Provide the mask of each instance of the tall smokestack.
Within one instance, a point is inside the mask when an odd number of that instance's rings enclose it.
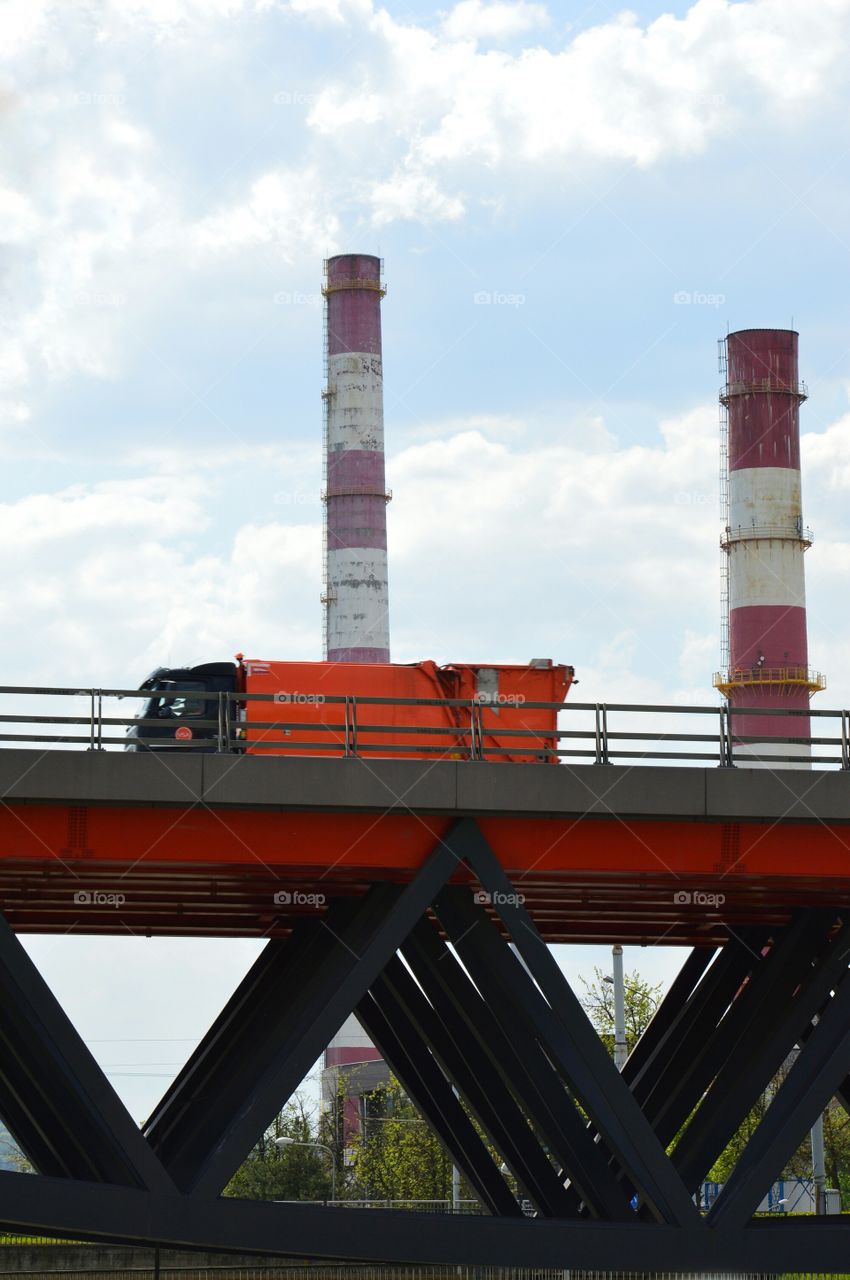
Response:
[[[808,699],[826,684],[822,676],[809,670],[803,556],[812,538],[803,524],[801,495],[799,409],[807,394],[798,377],[798,335],[795,331],[755,329],[728,334],[725,348],[727,381],[720,398],[728,419],[726,467],[726,526],[722,542],[725,554],[727,627],[725,631],[727,669],[717,674],[714,682],[732,706],[800,711],[799,717],[741,715],[732,717],[733,737],[755,737],[755,743],[736,745],[735,754],[754,764],[778,756],[796,756],[801,762],[784,767],[809,767],[810,747],[775,741],[785,737],[809,737]]]
[[[324,448],[324,657],[331,662],[389,663],[389,634],[386,507],[388,499],[385,476],[382,372],[381,301],[385,294],[379,257],[352,254],[333,257],[324,263],[325,333]],[[352,1016],[334,1037],[325,1051],[322,1089],[324,1108],[334,1108],[342,1071],[344,1096],[342,1126],[345,1144],[360,1127],[360,1094],[371,1092],[389,1078],[380,1052]]]
[[[381,279],[381,260],[374,256],[349,254],[327,259],[324,278],[326,376],[325,401],[325,533],[324,644],[326,660],[349,662],[390,662],[389,639],[386,510],[388,498],[385,481],[380,302],[386,292]]]

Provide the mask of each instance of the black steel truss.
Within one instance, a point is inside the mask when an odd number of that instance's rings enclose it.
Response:
[[[135,1125],[8,926],[0,919],[0,1113],[42,1176],[0,1173],[0,1226],[86,1238],[365,1261],[646,1270],[822,1270],[844,1268],[850,1253],[850,1226],[831,1218],[780,1221],[753,1217],[763,1197],[831,1097],[850,1105],[850,923],[841,911],[801,909],[784,930],[752,929],[720,950],[694,951],[619,1074],[511,883],[473,820],[459,821],[407,886],[378,884],[362,898],[333,900],[323,916],[300,921],[287,940],[269,943],[142,1130]],[[344,1020],[354,1010],[484,1207],[480,1218],[249,1203],[221,1197],[221,1191]],[[698,1212],[693,1193],[759,1096],[796,1048],[794,1063],[707,1217]]]

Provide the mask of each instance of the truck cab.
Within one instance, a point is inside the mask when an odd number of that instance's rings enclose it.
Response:
[[[146,700],[137,721],[152,721],[146,724],[138,722],[128,728],[126,750],[136,751],[145,750],[161,751],[180,749],[180,743],[193,742],[192,751],[215,751],[218,732],[217,727],[203,722],[218,720],[218,693],[237,691],[237,668],[234,662],[219,662],[190,667],[158,668],[140,685],[140,693]]]

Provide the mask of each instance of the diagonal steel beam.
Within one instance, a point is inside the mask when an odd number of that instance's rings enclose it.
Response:
[[[850,979],[845,976],[820,1018],[708,1215],[709,1224],[717,1229],[743,1227],[754,1214],[767,1190],[804,1139],[818,1115],[823,1112],[847,1073],[850,1062]]]
[[[718,989],[725,987],[720,1003],[727,1005],[717,1019],[717,1002],[709,1002],[701,1017],[694,1019],[686,1044],[688,1055],[684,1064],[676,1055],[665,1067],[658,1084],[642,1105],[660,1138],[665,1144],[671,1142],[697,1106],[716,1075],[733,1054],[737,1040],[746,1033],[754,1017],[764,1022],[767,1007],[774,1009],[777,998],[781,1004],[799,982],[801,953],[810,959],[818,945],[823,945],[829,921],[834,921],[834,912],[824,914],[801,912],[768,948],[739,946],[738,954],[743,955],[745,979],[738,983],[734,963],[729,969],[726,983],[718,983]],[[735,991],[727,1002],[729,978]]]
[[[517,1049],[460,966],[427,921],[422,921],[405,944],[404,956],[443,1025],[444,1032],[435,1042],[446,1066],[509,1167],[530,1198],[546,1216],[570,1217],[578,1212],[579,1202],[573,1189],[565,1189],[566,1173],[557,1173],[530,1125],[545,1139],[546,1147],[562,1162],[577,1140],[585,1150],[587,1145],[573,1105],[557,1081],[545,1081],[539,1091],[528,1060],[535,1046]],[[612,1184],[611,1216],[626,1216],[625,1199]],[[592,1151],[590,1163],[604,1175],[604,1162],[601,1152]],[[596,1206],[606,1202],[597,1191],[590,1201]],[[562,1130],[571,1123],[572,1136]]]
[[[178,1131],[195,1096],[204,1094],[212,1087],[208,1082],[218,1056],[220,1044],[226,1041],[234,1044],[243,1034],[254,1007],[273,999],[288,966],[291,973],[300,948],[306,947],[309,938],[320,938],[318,920],[310,918],[298,922],[288,940],[275,940],[267,943],[175,1079],[163,1095],[144,1127],[151,1143],[168,1159],[172,1159],[181,1140]]]
[[[491,928],[483,911],[474,907],[468,889],[462,888],[442,892],[435,904],[435,913],[482,996],[496,1033],[488,1028],[483,1039],[498,1070],[546,1144],[562,1164],[565,1178],[570,1177],[571,1202],[577,1210],[575,1192],[593,1216],[616,1220],[633,1220],[628,1195],[618,1181],[605,1146],[596,1140],[553,1066],[547,1050],[531,1027],[519,993],[495,977],[503,960],[515,967],[516,962],[504,940]],[[454,988],[460,991],[471,985],[460,970]],[[475,926],[484,918],[489,936]]]
[[[693,993],[716,954],[716,947],[703,947],[692,950],[657,1009],[646,1029],[629,1056],[622,1070],[623,1077],[631,1086],[668,1038],[669,1034],[679,1019]]]
[[[173,1189],[172,1182],[8,924],[0,916],[0,1113],[35,1167],[45,1175],[85,1179],[160,1190]]]
[[[449,837],[456,851],[469,862],[509,931],[523,965],[505,948],[488,946],[493,968],[476,966],[475,981],[489,989],[496,1000],[500,991],[510,990],[516,1006],[524,1010],[527,1032],[542,1040],[549,1055],[587,1111],[593,1123],[654,1216],[662,1222],[698,1227],[699,1213],[652,1128],[606,1050],[483,835],[470,820],[456,827]],[[469,901],[470,927],[478,937],[501,939],[483,909],[475,914]],[[467,939],[453,939],[466,963],[463,951]]]
[[[384,884],[373,887],[361,901],[333,903],[325,917],[297,932],[245,981],[146,1129],[179,1187],[201,1195],[218,1195],[281,1106],[295,1089],[344,1021],[365,994],[457,865],[457,854],[442,841],[405,888]]]
[[[750,945],[748,938],[735,938],[726,944],[691,996],[652,1056],[631,1082],[634,1094],[664,1145],[669,1143],[699,1100],[710,1078],[706,1073],[706,1054],[717,1029],[760,957],[761,945]]]
[[[182,1071],[145,1128],[149,1140],[181,1188],[190,1191],[215,1151],[219,1141],[253,1095],[264,1068],[268,1070],[279,1042],[285,1037],[280,1023],[292,1009],[289,993],[303,993],[311,978],[332,981],[335,973],[341,978],[347,963],[348,947],[356,947],[355,928],[366,929],[392,907],[397,891],[377,891],[360,903],[359,911],[353,902],[332,902],[326,918],[330,933],[314,918],[301,921],[288,940],[269,943]],[[271,1117],[260,1119],[247,1147],[249,1151]],[[281,1092],[280,1104],[291,1094]]]
[[[452,1088],[451,1084],[429,1052],[427,1044],[401,1005],[388,983],[379,977],[368,996],[358,1004],[356,1011],[359,1020],[433,1130],[455,1166],[463,1172],[483,1204],[491,1213],[519,1217],[521,1209]]]
[[[433,982],[427,970],[411,962],[414,935],[428,924],[422,920],[406,943],[404,955],[416,975],[416,980],[399,959],[393,959],[383,977],[411,1019],[420,1030],[443,1071],[455,1084],[478,1123],[515,1176],[519,1185],[538,1210],[548,1216],[570,1216],[572,1203],[559,1177],[529,1126],[525,1117],[493,1066],[492,1062],[460,1014]]]
[[[739,1037],[730,1045],[727,1058],[675,1149],[673,1159],[687,1185],[695,1191],[718,1155],[722,1152],[802,1035],[828,999],[832,988],[845,977],[850,957],[850,940],[847,927],[832,942],[825,943],[825,935],[835,917],[833,912],[821,914],[820,927],[814,933],[823,941],[817,963],[813,965],[811,952],[801,948],[794,966],[790,961],[776,970],[771,988],[754,980],[751,1000],[741,1002],[744,1021]],[[778,949],[774,966],[780,966],[781,955]]]

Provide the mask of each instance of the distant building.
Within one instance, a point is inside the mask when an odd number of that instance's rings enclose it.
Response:
[[[341,1092],[343,1099],[340,1139],[347,1146],[349,1138],[361,1130],[362,1109],[366,1099],[389,1080],[389,1070],[386,1063],[361,1027],[355,1016],[351,1014],[325,1051],[322,1075],[322,1107],[325,1112],[332,1111]]]

